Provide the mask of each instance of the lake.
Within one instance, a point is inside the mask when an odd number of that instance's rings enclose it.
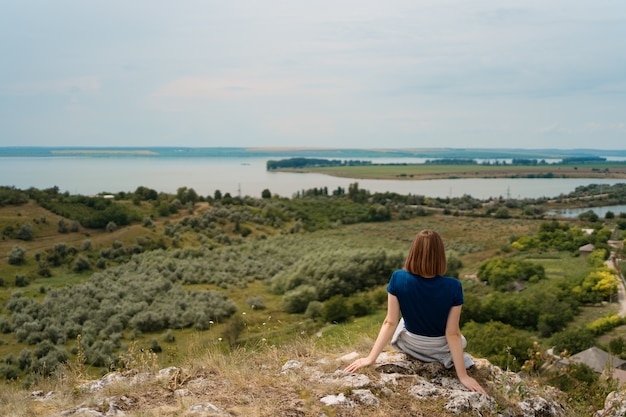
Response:
[[[327,187],[330,192],[340,186],[347,189],[350,184],[358,182],[360,188],[375,192],[393,192],[405,195],[411,194],[432,197],[457,197],[468,195],[481,199],[494,197],[527,198],[554,197],[574,191],[576,187],[591,184],[613,184],[626,182],[624,180],[606,179],[510,179],[506,178],[496,179],[392,180],[369,180],[341,178],[318,174],[266,172],[267,159],[284,159],[280,157],[209,157],[179,158],[55,156],[51,157],[0,157],[0,185],[13,186],[22,189],[32,187],[43,189],[56,186],[73,194],[91,195],[102,192],[134,191],[138,186],[145,186],[161,192],[174,193],[181,187],[193,188],[200,195],[213,195],[216,190],[233,195],[260,197],[263,190],[268,189],[275,195],[291,197],[298,191],[314,188]],[[418,162],[404,158],[395,162]],[[377,158],[376,163],[384,162]]]
[[[553,210],[547,211],[546,214],[551,215],[556,215],[561,217],[572,218],[576,218],[581,214],[590,210],[592,211],[601,218],[604,218],[607,212],[613,212],[613,214],[617,215],[621,213],[626,213],[626,205],[614,205],[612,206],[581,208],[571,209]]]

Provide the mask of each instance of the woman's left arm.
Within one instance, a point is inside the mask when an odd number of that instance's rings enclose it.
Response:
[[[389,293],[388,295],[387,315],[382,325],[377,338],[368,356],[364,358],[357,359],[351,364],[345,368],[345,372],[353,372],[362,367],[373,364],[393,335],[399,323],[401,313],[397,297]]]
[[[463,352],[462,337],[459,324],[462,305],[451,307],[447,320],[445,336],[451,353],[454,366],[458,377],[461,383],[470,390],[485,393],[484,389],[475,379],[468,375],[466,370]]]

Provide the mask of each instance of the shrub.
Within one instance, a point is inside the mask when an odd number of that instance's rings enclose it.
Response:
[[[81,250],[83,251],[87,251],[91,249],[92,245],[92,243],[90,239],[87,239],[83,241],[81,245]]]
[[[376,306],[372,301],[370,297],[366,294],[360,294],[355,296],[350,299],[350,309],[354,316],[359,317],[365,316],[369,314],[375,310]]]
[[[60,233],[64,233],[62,234],[68,233],[69,229],[67,223],[64,219],[60,219],[58,222],[57,227],[57,231]]]
[[[317,292],[316,288],[310,285],[301,285],[295,289],[287,292],[283,297],[282,303],[284,311],[291,313],[303,313],[306,309],[311,301],[317,300]]]
[[[8,364],[2,364],[4,365],[0,365],[0,377],[5,379],[8,380],[13,380],[17,379],[19,375],[19,371],[15,366]]]
[[[171,330],[168,330],[161,338],[164,342],[171,343],[175,342],[176,339]]]
[[[162,352],[162,347],[161,347],[156,339],[151,339],[149,347],[150,350],[155,353],[159,353]]]
[[[33,233],[32,225],[29,223],[24,223],[18,230],[16,235],[17,239],[28,241],[32,240],[34,236],[34,231]]]
[[[80,227],[80,223],[77,221],[72,221],[69,228],[70,232],[78,232]]]
[[[266,308],[264,302],[263,297],[259,296],[254,296],[256,297],[252,297],[248,298],[246,302],[248,306],[252,309],[264,309]]]
[[[349,303],[347,298],[341,295],[335,295],[326,301],[322,310],[322,316],[324,320],[329,323],[338,323],[346,321],[351,315],[351,311]]]
[[[554,346],[554,352],[558,354],[565,351],[569,352],[570,354],[580,352],[594,346],[595,342],[595,335],[591,329],[581,327],[576,328],[569,328],[554,334],[550,340],[550,344]]]
[[[316,319],[320,317],[322,317],[322,313],[324,305],[325,304],[319,301],[311,301],[308,305],[305,314],[306,317],[312,319]]]
[[[81,255],[76,260],[73,268],[75,272],[81,272],[89,270],[92,268],[91,264],[87,258]]]
[[[12,265],[19,265],[23,263],[25,258],[25,250],[19,246],[14,246],[8,253],[7,255],[8,259],[8,263]]]
[[[28,286],[28,281],[24,275],[16,275],[15,278],[15,283],[16,287],[24,287]]]

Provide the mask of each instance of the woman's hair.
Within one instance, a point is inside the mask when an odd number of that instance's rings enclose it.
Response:
[[[447,268],[446,256],[442,238],[438,233],[432,230],[426,229],[418,233],[414,239],[410,250],[404,265],[404,269],[413,274],[427,277],[431,277],[444,274]]]

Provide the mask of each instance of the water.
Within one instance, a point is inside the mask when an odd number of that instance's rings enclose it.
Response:
[[[67,191],[73,194],[93,195],[102,192],[134,191],[138,186],[145,186],[160,192],[175,193],[179,187],[193,188],[199,195],[213,195],[216,190],[233,195],[260,197],[263,189],[269,189],[273,195],[291,197],[298,191],[319,187],[327,187],[329,192],[339,187],[347,189],[350,184],[358,182],[360,188],[375,192],[393,192],[405,195],[409,194],[433,197],[457,197],[468,195],[481,199],[494,197],[527,198],[554,197],[571,192],[578,186],[593,184],[614,184],[626,181],[611,179],[512,179],[506,178],[494,179],[392,180],[369,180],[331,177],[326,175],[310,173],[287,173],[266,171],[266,161],[270,159],[282,159],[282,157],[196,157],[192,158],[106,157],[57,156],[53,157],[0,157],[0,185],[13,186],[22,189],[33,187],[41,189],[58,186],[62,192]],[[391,161],[416,163],[417,159],[403,158]],[[382,162],[378,158],[374,162]]]
[[[588,211],[592,211],[601,218],[604,218],[607,212],[612,212],[616,215],[622,213],[626,213],[626,205],[615,205],[611,206],[598,207],[580,208],[572,209],[552,210],[545,213],[551,215],[556,215],[561,217],[572,218],[576,218],[581,214]]]

